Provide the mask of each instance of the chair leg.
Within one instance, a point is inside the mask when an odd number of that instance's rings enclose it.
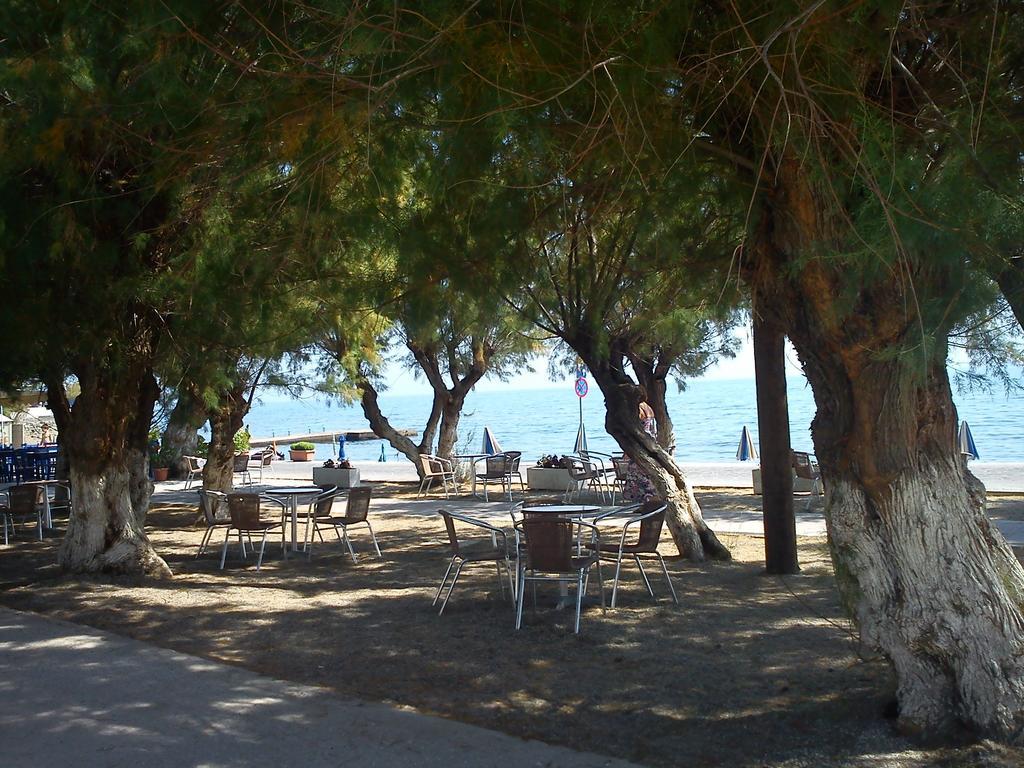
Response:
[[[500,590],[502,597],[504,597],[504,578],[502,573],[500,560],[495,562],[497,576]]]
[[[525,594],[525,569],[519,569],[517,595],[515,623],[515,630],[521,629],[524,598]]]
[[[456,569],[447,593],[439,611],[439,615],[443,614],[443,612],[451,596],[458,579],[461,573],[462,568],[466,561],[461,561]]]
[[[617,590],[620,576],[622,560],[622,554],[621,549],[617,557],[615,573],[613,583],[611,601],[610,607],[614,609],[616,607],[617,595]]]
[[[603,580],[603,575],[600,560],[598,558],[596,565],[598,576],[599,587],[601,598],[602,612],[606,613],[607,611],[605,599],[605,594]]]
[[[672,596],[673,602],[678,605],[679,603],[676,592],[665,563],[664,559],[660,553],[656,553],[660,563]]]
[[[510,560],[507,557],[504,562],[507,577],[510,584],[510,595],[514,605],[515,604],[517,595],[516,594],[516,584],[513,578]]]
[[[634,554],[634,558],[649,593],[652,597],[656,599],[652,586],[643,566],[641,562],[638,554]]]
[[[195,557],[197,559],[204,553],[212,534],[213,530],[212,528],[207,528]]]
[[[574,633],[579,634],[581,612],[583,593],[584,569],[581,568],[578,573],[577,582],[576,610],[575,619]]]
[[[266,541],[267,536],[267,532],[265,529],[261,540],[261,545],[257,561],[256,569],[257,573],[260,570],[262,561],[263,560]]]
[[[347,546],[353,563],[357,563],[358,561],[350,540],[347,534],[347,526],[342,526],[343,543]]]
[[[371,538],[378,558],[383,559],[383,557],[371,525],[370,525],[368,521],[365,521],[368,528],[371,534]]]
[[[428,478],[424,477],[420,482],[417,494],[417,498],[420,498],[424,492],[424,488]]]
[[[438,588],[437,592],[431,606],[436,605],[436,604],[447,581],[449,575],[457,560],[457,556],[453,556],[450,561],[449,565]]]
[[[230,537],[230,528],[226,530],[225,538],[223,546],[222,555],[220,566],[220,570],[224,568],[226,560],[226,554]]]

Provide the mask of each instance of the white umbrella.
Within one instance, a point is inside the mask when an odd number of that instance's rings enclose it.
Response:
[[[584,454],[589,451],[585,426],[581,421],[574,446],[573,452],[577,454]]]
[[[981,457],[977,449],[970,429],[966,420],[961,422],[958,434],[958,442],[961,453],[965,455],[968,459],[972,458],[977,460]]]
[[[757,451],[751,434],[747,426],[744,424],[741,434],[740,440],[736,454],[736,460],[743,461],[754,460],[758,458]]]
[[[503,452],[501,447],[491,430],[489,426],[485,426],[484,430],[482,446],[482,453],[489,455],[497,454]]]

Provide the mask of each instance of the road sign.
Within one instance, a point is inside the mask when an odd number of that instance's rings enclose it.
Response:
[[[574,388],[576,393],[580,399],[586,396],[588,392],[588,384],[586,378],[581,377],[576,380]]]

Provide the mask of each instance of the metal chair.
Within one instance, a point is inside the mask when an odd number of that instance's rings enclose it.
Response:
[[[224,542],[220,567],[224,568],[229,540],[232,531],[237,531],[242,558],[246,559],[245,546],[243,538],[243,532],[251,540],[251,534],[255,532],[262,533],[262,537],[256,570],[260,570],[264,554],[267,534],[270,530],[281,527],[281,523],[260,520],[260,506],[264,497],[254,493],[228,493],[227,498],[228,506],[231,522],[227,529]],[[282,555],[284,551],[284,544],[282,540]]]
[[[578,501],[584,489],[588,486],[599,494],[602,502],[607,498],[603,485],[603,474],[599,472],[596,463],[587,460],[579,456],[566,456],[567,468],[570,479],[564,497],[565,503],[571,503],[574,498]]]
[[[511,482],[511,468],[514,458],[504,453],[499,453],[485,458],[485,472],[475,474],[475,481],[483,483],[485,501],[489,501],[487,486],[489,482],[497,481],[501,483],[503,491],[508,493],[508,499],[512,501]]]
[[[334,502],[340,492],[337,486],[331,485],[325,486],[321,485],[322,493],[312,499],[303,515],[306,523],[305,527],[303,549],[307,554],[307,558],[311,557],[313,538],[318,535],[322,543],[324,540],[320,523],[333,528],[339,536],[339,541],[343,540],[338,531],[338,527],[330,520]],[[349,549],[351,554],[351,545]]]
[[[193,482],[196,478],[202,478],[203,468],[203,460],[195,456],[182,456],[185,463],[184,471],[185,473],[185,490],[189,490]]]
[[[373,530],[367,518],[371,497],[372,489],[368,487],[357,487],[349,490],[347,498],[345,515],[341,517],[328,517],[324,518],[316,517],[314,521],[315,525],[325,524],[333,527],[340,540],[348,549],[353,562],[358,562],[347,532],[350,526],[362,524],[366,525],[370,532],[372,541],[378,557],[383,557]]]
[[[7,516],[10,520],[11,530],[11,536],[15,533],[14,522],[16,518],[28,519],[35,517],[38,540],[43,540],[43,524],[44,506],[46,502],[44,487],[33,483],[22,484],[8,489],[9,501]],[[6,526],[5,527],[5,543],[7,543]]]
[[[791,451],[791,462],[795,478],[811,481],[811,488],[804,509],[808,509],[814,497],[823,493],[820,472],[817,463],[812,460],[810,454],[806,452]]]
[[[476,518],[442,510],[438,511],[444,520],[452,554],[451,559],[436,593],[432,605],[436,605],[454,567],[458,564],[444,600],[439,611],[439,615],[443,613],[463,568],[467,563],[492,562],[496,565],[502,595],[504,595],[504,583],[501,572],[502,563],[504,564],[511,594],[514,600],[515,590],[511,566],[511,560],[506,531]],[[487,531],[490,535],[490,540],[477,541],[467,544],[460,542],[455,521]],[[497,541],[499,536],[501,540],[500,546]]]
[[[621,497],[624,492],[629,464],[629,460],[624,457],[612,457],[611,461],[614,472],[614,477],[611,503],[615,505],[615,497],[617,492]]]
[[[234,456],[233,463],[233,475],[241,475],[241,480],[244,484],[250,486],[254,484],[249,469],[249,454],[245,453],[239,453]]]
[[[453,465],[450,460],[431,454],[420,454],[420,460],[423,473],[418,492],[417,498],[423,495],[431,482],[437,479],[441,480],[446,498],[449,498],[448,484],[451,483],[454,492],[458,493],[458,484]]]
[[[224,508],[227,502],[227,498],[225,493],[213,490],[197,489],[199,500],[199,508],[207,528],[202,539],[195,557],[198,559],[206,550],[212,537],[214,530],[218,528],[231,528],[231,517]]]
[[[518,631],[521,627],[526,582],[552,581],[564,584],[575,583],[577,591],[574,633],[579,633],[582,602],[590,570],[596,566],[601,595],[602,610],[605,609],[604,588],[599,556],[600,540],[598,528],[591,523],[565,518],[546,518],[527,516],[521,522],[523,554],[519,559],[516,591],[517,599],[515,627]],[[579,546],[584,530],[590,534],[584,549]]]
[[[641,555],[656,558],[660,563],[674,603],[678,605],[678,598],[663,558],[657,548],[659,543],[667,506],[663,499],[653,499],[639,506],[634,513],[627,517],[617,543],[599,544],[598,551],[602,557],[610,558],[614,557],[616,564],[611,601],[611,607],[615,609],[622,562],[625,555],[631,555],[638,567],[649,594],[656,599],[652,586],[640,560]],[[621,515],[624,510],[618,509],[601,515],[595,519],[595,525],[615,515]],[[635,541],[627,544],[627,537],[632,529],[639,524],[639,532]]]

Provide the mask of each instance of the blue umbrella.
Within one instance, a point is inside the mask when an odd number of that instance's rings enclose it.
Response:
[[[482,448],[482,453],[489,455],[497,454],[502,452],[502,448],[493,434],[489,426],[485,426],[484,430]]]
[[[574,446],[573,452],[577,454],[584,454],[588,452],[588,446],[587,437],[585,429],[585,425],[581,421]]]
[[[977,449],[970,429],[966,420],[961,422],[958,434],[958,441],[960,452],[968,458],[979,459],[980,455]]]
[[[754,460],[758,458],[757,451],[751,434],[747,426],[744,424],[736,454],[736,460],[743,461]]]

